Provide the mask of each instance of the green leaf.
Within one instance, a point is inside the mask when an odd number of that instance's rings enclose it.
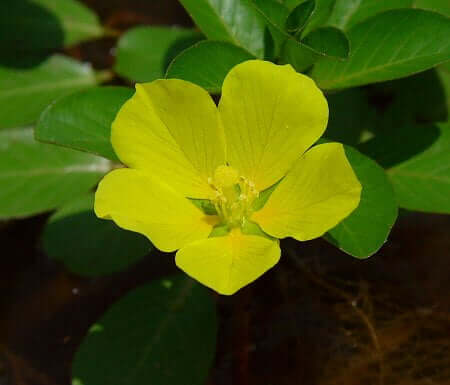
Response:
[[[101,37],[105,33],[96,14],[80,2],[75,0],[30,0],[34,3],[45,8],[56,16],[62,26],[64,34],[64,45],[69,46],[87,40]]]
[[[214,357],[217,325],[214,302],[208,290],[204,287],[185,276],[174,276],[166,279],[154,281],[129,293],[110,308],[104,316],[94,325],[76,353],[72,369],[73,383],[88,385],[95,384],[121,385],[125,384],[132,385],[150,384],[155,385],[204,385]]]
[[[345,150],[347,157],[359,180],[363,188],[360,203],[357,209],[348,217],[338,225],[327,233],[326,239],[347,253],[358,258],[367,258],[376,252],[384,244],[397,217],[398,210],[393,189],[384,171],[377,163],[350,147],[346,146]]]
[[[94,194],[88,194],[80,197],[65,205],[51,216],[44,229],[42,242],[44,250],[48,256],[63,263],[72,272],[89,277],[95,277],[120,271],[131,265],[149,253],[152,247],[149,241],[142,235],[121,229],[111,221],[98,219],[93,211],[94,199]]]
[[[124,87],[110,86],[108,87],[97,87],[72,94],[60,99],[48,107],[41,115],[35,131],[36,137],[39,141],[51,143],[96,154],[114,161],[119,161],[112,147],[110,140],[111,125],[117,113],[121,107],[134,93],[133,89]]]
[[[309,0],[300,4],[292,10],[288,17],[286,21],[286,28],[290,33],[295,34],[303,29],[311,17],[315,9],[316,5],[315,0]]]
[[[287,8],[291,11],[299,5],[308,0],[281,0],[281,3]]]
[[[344,33],[337,29],[330,27],[318,28],[305,37],[300,43],[293,38],[287,40],[283,48],[281,59],[282,62],[291,64],[298,72],[304,72],[315,63],[325,58],[330,58],[330,60],[340,60],[348,57],[350,48],[348,40]]]
[[[279,57],[281,51],[286,38],[286,34],[284,30],[289,11],[284,5],[275,0],[252,0],[254,5],[257,10],[263,17],[267,21],[267,25],[270,32],[270,40],[267,35],[266,38],[265,57],[270,59]]]
[[[381,116],[380,128],[379,131],[387,132],[403,126],[418,123],[429,123],[441,121],[442,122],[448,121],[450,105],[450,74],[446,72],[444,67],[442,66],[407,78],[380,84],[373,87],[372,92],[378,97],[382,99],[391,101]]]
[[[440,13],[449,17],[450,17],[450,2],[447,0],[413,0],[414,6],[415,7],[417,8],[431,10]]]
[[[356,145],[363,139],[364,135],[368,135],[373,129],[376,119],[376,111],[369,103],[368,97],[364,91],[359,88],[355,88],[328,95],[327,97],[329,108],[329,120],[326,131],[324,135],[326,138],[350,145]],[[349,114],[349,106],[351,106],[351,111]]]
[[[352,49],[351,57],[345,62],[332,62],[328,60],[321,60],[313,69],[312,76],[321,88],[328,89],[343,88],[384,81],[408,76],[435,66],[450,59],[450,18],[432,12],[414,9],[390,10],[378,15],[350,29],[348,33]]]
[[[291,64],[296,71],[300,72],[304,72],[320,59],[322,56],[320,55],[311,48],[299,42],[294,39],[288,39],[285,44],[282,51],[281,56],[281,63],[286,63]]]
[[[26,125],[35,122],[45,107],[58,98],[76,91],[93,86],[96,82],[94,73],[90,66],[62,56],[57,55],[50,58],[39,66],[31,69],[17,69],[0,67],[0,128],[9,128]]]
[[[338,29],[333,27],[323,27],[315,30],[306,36],[301,42],[315,51],[328,57],[334,57],[344,59],[348,58],[350,51],[350,45],[345,33]]]
[[[336,3],[328,23],[342,29],[348,29],[355,25],[364,21],[378,14],[389,10],[401,8],[409,8],[412,4],[414,0],[336,0]]]
[[[399,206],[406,209],[436,213],[450,213],[450,123],[435,125],[413,125],[399,128],[384,135],[380,135],[361,146],[361,150],[378,161],[383,167],[387,168],[388,175],[394,187]]]
[[[263,58],[265,54],[266,24],[263,18],[258,12],[251,0],[180,0],[180,2],[191,16],[195,23],[209,39],[227,41],[245,49],[258,58]]]
[[[316,5],[312,15],[309,19],[307,24],[302,33],[302,37],[304,37],[317,28],[325,25],[331,14],[336,0],[315,0]]]
[[[37,142],[33,139],[33,128],[17,128],[0,130],[0,218],[23,217],[32,215],[59,207],[94,187],[102,175],[111,169],[110,162],[92,155]]]
[[[247,60],[254,59],[254,57],[246,51],[241,48],[227,42],[203,41],[189,48],[176,57],[169,67],[165,78],[176,78],[189,81],[199,85],[212,93],[220,93],[224,78],[231,68],[240,63]]]
[[[180,28],[176,27],[155,27],[141,26],[129,30],[119,39],[117,50],[115,69],[118,74],[136,82],[147,82],[163,78],[167,68],[173,58],[185,49],[191,46],[203,38],[201,34],[191,29]]]
[[[5,66],[19,68],[29,68],[39,64],[55,51],[63,47],[64,39],[64,32],[61,24],[56,15],[44,7],[26,0],[2,0],[0,3],[0,66]]]

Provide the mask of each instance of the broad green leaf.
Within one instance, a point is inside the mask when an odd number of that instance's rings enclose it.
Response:
[[[261,58],[265,57],[265,46],[266,24],[263,18],[258,12],[254,5],[252,0],[180,0],[180,2],[191,16],[195,23],[209,39],[227,41],[245,49],[255,56]]]
[[[176,57],[169,67],[166,76],[168,78],[176,78],[189,81],[199,85],[212,93],[220,93],[223,81],[226,75],[232,67],[244,61],[255,58],[246,51],[232,44],[225,42],[209,41],[200,42],[186,50]]]
[[[139,234],[121,229],[112,222],[98,219],[93,211],[94,197],[92,193],[77,198],[65,205],[51,216],[44,229],[42,242],[45,253],[50,257],[63,263],[72,272],[85,276],[92,277],[117,272],[136,262],[151,251],[151,245],[147,239]]]
[[[217,325],[214,302],[208,290],[185,275],[154,281],[131,292],[114,304],[98,322],[93,325],[75,356],[72,369],[73,383],[85,385],[99,384],[118,385],[141,385],[145,384],[160,385],[204,385],[214,357]]]
[[[0,218],[25,217],[56,208],[93,188],[103,174],[110,170],[110,161],[91,155],[34,141],[32,128],[17,128],[0,130]]]
[[[64,34],[64,45],[72,45],[83,41],[100,37],[104,34],[103,29],[96,14],[79,1],[75,0],[31,0],[32,3],[45,8],[56,16],[62,27]]]
[[[412,4],[414,0],[336,0],[336,3],[328,23],[342,29],[348,29],[355,25],[364,21],[378,14],[389,10],[401,8],[409,8]]]
[[[158,27],[140,26],[127,31],[120,39],[118,43],[117,49],[115,69],[118,74],[136,82],[147,82],[163,78],[167,68],[173,58],[185,49],[202,39],[202,35],[195,30],[175,27]]]
[[[60,99],[48,107],[41,115],[35,130],[36,139],[42,141],[93,153],[115,161],[119,161],[112,147],[110,140],[111,125],[120,107],[133,95],[134,90],[130,88],[108,86],[110,87],[97,87],[72,94]]]
[[[94,72],[90,66],[62,56],[57,55],[51,57],[36,68],[28,69],[19,69],[0,67],[0,128],[9,128],[26,125],[35,122],[45,107],[58,98],[76,91],[93,86],[96,82]]]
[[[376,111],[369,103],[368,97],[362,89],[358,88],[355,88],[328,95],[327,97],[329,108],[329,121],[324,136],[329,139],[349,145],[358,145],[362,139],[372,131],[376,120]]]
[[[378,136],[361,146],[361,150],[377,160],[383,167],[387,168],[388,175],[394,187],[399,206],[405,209],[437,213],[450,213],[450,123],[435,125],[412,125],[392,130],[387,134]]]
[[[449,17],[450,17],[450,2],[447,0],[413,0],[414,7],[424,9],[431,10],[440,13]]]
[[[405,77],[420,72],[437,65],[450,59],[450,19],[437,13],[415,9],[403,9],[388,11],[378,15],[352,28],[348,31],[352,52],[349,58],[346,62],[331,61],[327,59],[321,60],[313,69],[312,76],[321,88],[328,89],[344,88]]]
[[[377,163],[350,147],[345,146],[345,149],[347,157],[353,168],[363,188],[359,207],[347,218],[334,228],[328,232],[325,238],[347,253],[358,258],[367,258],[373,254],[384,244],[397,217],[398,210],[393,189],[384,171]]]
[[[315,0],[308,0],[303,2],[293,9],[289,15],[286,21],[286,29],[291,33],[295,34],[303,29],[311,17],[315,9],[316,5]]]

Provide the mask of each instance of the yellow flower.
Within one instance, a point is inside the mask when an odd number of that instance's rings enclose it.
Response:
[[[359,205],[361,187],[346,157],[341,143],[327,143],[311,147],[325,131],[328,118],[328,105],[322,93],[311,79],[294,71],[290,65],[280,66],[265,61],[251,60],[238,65],[231,70],[224,81],[221,99],[218,108],[205,90],[189,82],[173,79],[136,85],[136,93],[121,109],[112,126],[112,144],[119,158],[128,167],[112,171],[103,178],[96,193],[95,208],[97,216],[112,220],[122,228],[145,234],[158,249],[168,252],[178,250],[175,263],[189,275],[222,294],[232,294],[260,276],[278,262],[281,255],[278,238],[291,237],[303,241],[319,237],[335,226]]]

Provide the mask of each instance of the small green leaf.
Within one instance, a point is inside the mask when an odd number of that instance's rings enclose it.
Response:
[[[98,87],[76,93],[67,96],[50,105],[41,115],[35,131],[37,140],[97,154],[114,161],[118,161],[110,141],[111,125],[117,113],[121,107],[134,93],[134,89],[122,87]]]
[[[282,47],[286,39],[286,35],[284,29],[289,12],[287,8],[276,0],[252,0],[255,7],[267,22],[267,26],[270,32],[270,36],[266,36],[265,59],[271,59],[278,58],[282,49]]]
[[[64,32],[64,45],[69,46],[87,40],[101,37],[104,33],[103,29],[96,14],[79,1],[75,0],[31,0],[31,2],[43,7],[54,14],[61,24]]]
[[[209,290],[185,276],[174,276],[166,279],[156,280],[129,293],[110,308],[102,318],[96,322],[98,331],[88,334],[76,353],[72,369],[73,382],[78,380],[80,384],[137,385],[147,384],[158,385],[204,385],[214,357],[217,326],[215,307]]]
[[[367,258],[373,254],[384,244],[397,217],[398,210],[393,189],[383,169],[372,160],[350,147],[346,146],[345,149],[346,155],[362,186],[361,200],[357,209],[347,218],[326,234],[325,238],[332,243],[347,253],[358,258]]]
[[[436,213],[450,214],[450,123],[445,124],[398,127],[397,130],[392,130],[388,133],[378,136],[361,146],[361,150],[378,161],[383,167],[387,168],[388,175],[394,187],[399,206],[405,209]]]
[[[450,2],[447,0],[413,0],[413,5],[417,8],[431,10],[440,13],[449,17],[450,17]]]
[[[59,207],[94,187],[102,175],[111,169],[111,165],[109,161],[92,155],[37,142],[33,139],[33,128],[0,129],[0,218],[23,217],[32,215]]]
[[[436,13],[415,9],[402,9],[389,11],[378,15],[350,29],[348,33],[352,49],[351,57],[345,62],[332,62],[327,59],[321,60],[313,69],[312,76],[321,88],[328,89],[344,88],[399,78],[423,71],[450,59],[450,19]]]
[[[338,29],[333,27],[323,27],[315,30],[306,36],[301,42],[315,51],[328,57],[334,57],[344,59],[348,58],[350,51],[350,45],[345,33]]]
[[[314,30],[319,27],[325,26],[332,12],[336,0],[315,0],[316,3],[315,8],[311,16],[308,20],[308,22],[302,33],[302,37],[304,37]]]
[[[148,253],[152,247],[148,240],[142,235],[121,229],[110,221],[98,219],[93,211],[94,199],[93,193],[79,197],[65,205],[51,216],[44,229],[43,238],[43,248],[48,256],[63,263],[70,271],[85,276],[92,277],[117,272],[136,262]]]
[[[328,24],[335,26],[342,29],[346,30],[357,24],[362,22],[378,14],[389,10],[401,8],[408,8],[412,5],[413,0],[353,0],[336,0],[335,6],[328,22]]]
[[[281,0],[281,3],[287,8],[291,11],[295,8],[300,4],[306,1],[304,0]]]
[[[309,34],[303,41],[299,42],[292,38],[287,40],[283,48],[281,59],[282,62],[291,64],[298,72],[303,72],[320,60],[327,58],[331,60],[341,60],[347,58],[349,54],[349,43],[347,38],[343,32],[337,29],[328,27],[319,28]]]
[[[295,34],[303,29],[311,17],[315,9],[316,5],[315,0],[309,0],[300,4],[292,10],[288,17],[286,21],[286,28],[289,33]]]
[[[255,7],[252,0],[180,0],[180,2],[191,16],[195,23],[210,40],[227,41],[245,49],[255,56],[261,58],[265,57],[266,23]]]
[[[254,57],[244,50],[227,42],[203,41],[189,48],[176,57],[169,67],[165,78],[176,78],[186,80],[197,84],[212,93],[220,93],[223,81],[227,73],[236,65],[247,60],[254,59]]]
[[[281,63],[286,63],[291,64],[296,71],[301,72],[305,72],[309,68],[321,58],[321,56],[311,48],[299,42],[294,39],[288,39],[285,44],[282,51],[281,56]]]
[[[96,81],[94,73],[90,66],[62,56],[57,55],[50,58],[39,66],[31,69],[17,69],[0,67],[0,128],[11,128],[34,123],[46,106],[58,98],[66,95],[95,85]]]
[[[120,39],[118,43],[115,68],[118,74],[136,82],[147,82],[163,78],[168,66],[175,56],[184,50],[202,39],[202,35],[194,30],[175,27],[156,27],[140,26],[127,31]]]

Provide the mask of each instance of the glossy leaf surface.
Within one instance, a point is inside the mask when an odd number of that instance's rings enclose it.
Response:
[[[59,207],[94,187],[102,175],[110,169],[110,162],[92,155],[37,142],[34,138],[32,128],[18,128],[0,130],[0,218],[23,217],[32,215]]]
[[[148,240],[139,234],[121,229],[112,222],[97,218],[93,210],[94,198],[93,194],[86,194],[72,201],[65,205],[51,216],[44,229],[42,242],[45,253],[53,259],[61,261],[70,271],[84,276],[91,277],[117,272],[136,262],[150,252],[152,246]]]
[[[256,57],[263,58],[265,54],[266,24],[263,18],[258,12],[251,0],[180,0],[180,2],[191,16],[195,23],[209,39],[227,41],[239,46],[247,50]]]
[[[362,191],[360,204],[356,210],[348,217],[334,228],[328,232],[325,238],[347,253],[358,258],[366,258],[375,253],[386,241],[391,229],[394,224],[397,217],[397,207],[395,195],[392,187],[383,169],[372,160],[352,148],[347,146],[345,149],[347,157],[362,186]]]
[[[171,61],[182,51],[202,39],[202,35],[192,29],[173,27],[158,27],[140,26],[127,31],[120,39],[118,43],[115,68],[118,74],[136,82],[149,82],[163,77]]]
[[[41,116],[36,129],[36,138],[41,141],[55,144],[97,154],[111,160],[118,161],[110,141],[111,131],[111,125],[121,107],[134,93],[134,89],[123,87],[97,87],[67,96],[48,107]]]
[[[110,308],[104,316],[94,325],[76,353],[72,369],[73,381],[79,384],[138,385],[144,384],[163,385],[204,385],[214,355],[216,335],[216,316],[214,303],[208,290],[185,275],[180,275],[160,280],[156,280],[129,293]]]
[[[211,93],[220,93],[224,78],[231,68],[240,63],[247,60],[255,58],[244,50],[232,44],[225,42],[205,41],[200,42],[183,52],[175,58],[168,69],[166,76],[168,78],[176,78],[189,81],[199,85]]]
[[[394,187],[398,202],[400,207],[412,210],[441,213],[450,213],[450,127],[449,123],[435,125],[423,125],[402,127],[385,135],[381,135],[361,146],[362,150],[375,159],[383,166],[388,169],[387,173]]]
[[[348,35],[350,40],[352,53],[348,60],[344,62],[332,62],[328,60],[323,60],[317,64],[313,70],[312,75],[321,87],[327,89],[343,88],[384,81],[408,76],[435,66],[450,59],[450,42],[448,38],[450,34],[450,18],[432,12],[414,9],[403,9],[390,11],[380,14],[350,29]]]
[[[58,98],[82,89],[95,85],[96,81],[93,71],[90,66],[62,56],[57,55],[50,58],[37,67],[29,69],[21,69],[0,67],[0,128],[11,128],[26,125],[35,122],[45,107]]]

